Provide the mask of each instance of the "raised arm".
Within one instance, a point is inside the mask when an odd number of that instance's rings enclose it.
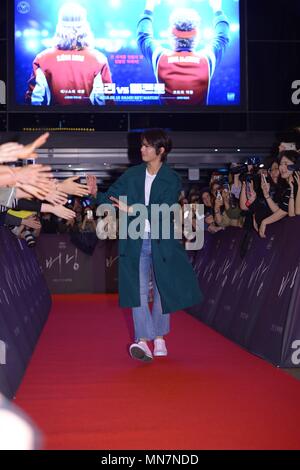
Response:
[[[264,219],[261,223],[259,230],[259,234],[261,237],[262,238],[266,238],[266,233],[265,235],[267,225],[269,225],[278,221],[282,219],[288,215],[289,214],[281,209],[278,209],[278,211],[274,213],[270,216]]]
[[[220,62],[222,58],[227,46],[229,42],[229,22],[222,10],[222,0],[209,0],[210,5],[214,13],[214,28],[215,32],[214,37],[206,49],[206,50],[210,64],[211,77],[214,72],[216,67]]]
[[[106,192],[98,192],[96,196],[96,200],[97,204],[109,204],[114,205],[115,201],[110,198],[118,199],[121,196],[126,196],[127,194],[127,172],[125,172],[114,182]]]
[[[148,62],[155,68],[158,59],[163,50],[159,45],[153,38],[153,14],[155,7],[159,2],[159,0],[146,0],[144,12],[141,17],[138,23],[137,30],[137,41],[141,51],[145,57]]]

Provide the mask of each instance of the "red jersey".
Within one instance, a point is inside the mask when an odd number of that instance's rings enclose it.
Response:
[[[112,81],[107,59],[102,53],[94,49],[86,48],[82,50],[61,50],[55,48],[45,50],[36,56],[33,63],[33,74],[29,82],[29,90],[26,98],[31,100],[32,104],[44,104],[43,101],[47,98],[48,104],[64,106],[78,104],[86,105],[91,103],[90,98],[96,77],[100,78],[100,83],[111,83]]]
[[[192,105],[198,104],[202,105],[206,104],[210,78],[210,70],[208,60],[206,56],[197,53],[182,51],[184,52],[175,52],[168,54],[163,54],[159,57],[157,71],[158,81],[165,84],[166,97],[171,96],[176,100],[186,97],[188,98],[188,103]]]
[[[154,40],[153,35],[153,11],[146,9],[138,23],[137,40],[140,48],[143,54],[152,67],[156,80],[165,85],[165,93],[160,94],[161,102],[165,104],[206,105],[209,100],[210,83],[216,67],[220,62],[229,40],[229,23],[222,11],[215,12],[214,19],[214,28],[215,32],[214,36],[203,49],[196,51],[183,47],[178,51],[170,51],[160,46],[159,42]],[[189,31],[180,31],[183,33],[189,33]]]

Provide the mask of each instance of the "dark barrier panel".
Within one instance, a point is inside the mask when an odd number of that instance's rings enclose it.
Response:
[[[0,391],[6,396],[11,398],[15,394],[34,349],[42,329],[47,319],[51,306],[50,294],[33,251],[27,247],[25,243],[20,241],[5,228],[0,227]]]
[[[194,268],[197,273],[200,285],[204,293],[204,301],[202,305],[189,309],[189,313],[197,317],[230,339],[263,358],[281,367],[300,367],[300,247],[299,243],[300,225],[300,218],[287,219],[267,227],[267,239],[261,239],[254,231],[249,238],[249,250],[242,260],[240,254],[240,247],[246,231],[232,228],[212,236],[207,233],[204,249],[198,252],[194,258]]]
[[[37,256],[39,260],[42,271],[45,277],[50,290],[52,294],[69,293],[94,293],[117,292],[118,288],[117,283],[117,266],[118,250],[116,241],[112,240],[98,241],[91,256],[86,254],[71,242],[69,235],[52,235],[44,234],[39,237],[36,249]]]

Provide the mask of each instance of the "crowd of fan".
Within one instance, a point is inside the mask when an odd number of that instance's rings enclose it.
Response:
[[[39,235],[42,225],[40,220],[48,220],[55,216],[56,223],[64,221],[71,226],[76,218],[76,211],[66,205],[70,196],[81,198],[89,195],[90,191],[88,184],[78,184],[78,177],[73,177],[60,181],[56,180],[49,166],[38,164],[34,164],[18,166],[15,164],[30,160],[34,163],[37,156],[36,150],[47,141],[49,135],[47,132],[27,146],[15,143],[8,143],[0,146],[0,225],[9,227],[14,234],[20,238],[24,238],[29,246],[33,246],[35,238]],[[85,228],[87,223],[83,221]]]
[[[72,210],[75,215],[73,218],[67,220],[61,217],[57,217],[50,213],[42,214],[41,220],[42,230],[43,233],[52,234],[57,234],[76,233],[81,232],[96,233],[96,208],[93,200],[87,197],[70,197],[69,195],[66,206],[69,210]]]
[[[37,157],[36,150],[45,143],[48,137],[46,133],[30,144],[25,146],[14,143],[0,145],[0,225],[7,225],[18,238],[24,238],[29,246],[33,246],[41,230],[46,233],[96,233],[100,239],[112,224],[108,216],[97,219],[96,207],[90,195],[97,193],[97,181],[95,176],[87,176],[86,184],[77,183],[78,177],[73,177],[60,181],[55,179],[49,166],[33,164],[22,166],[11,166],[12,162],[33,160]],[[179,201],[182,207],[182,222],[184,222],[186,203],[192,208],[198,204],[204,204],[205,230],[212,234],[225,230],[227,226],[254,228],[262,238],[266,237],[266,230],[268,225],[279,221],[287,216],[293,217],[300,214],[300,155],[295,144],[280,143],[278,157],[264,164],[255,158],[251,158],[240,164],[232,164],[227,173],[213,172],[208,186],[203,188],[192,188],[186,193],[182,193]],[[117,221],[115,221],[110,238],[117,238]]]
[[[209,186],[200,189],[192,188],[187,195],[182,195],[180,199],[181,205],[188,204],[204,204],[205,228],[209,233],[214,234],[231,226],[239,228],[254,228],[258,233],[260,237],[265,238],[267,226],[279,221],[285,217],[293,217],[300,214],[300,192],[299,188],[300,178],[300,154],[295,144],[287,143],[280,143],[278,157],[263,163],[257,158],[250,158],[244,163],[231,165],[227,174],[216,172],[212,173]]]

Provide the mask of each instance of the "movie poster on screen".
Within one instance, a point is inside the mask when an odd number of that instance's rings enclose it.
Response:
[[[200,109],[217,106],[237,106],[241,105],[240,22],[239,0],[109,0],[102,2],[95,0],[42,0],[19,1],[15,0],[15,104],[19,106],[39,107],[57,107],[92,106],[101,108],[122,109],[154,108],[158,109]]]

